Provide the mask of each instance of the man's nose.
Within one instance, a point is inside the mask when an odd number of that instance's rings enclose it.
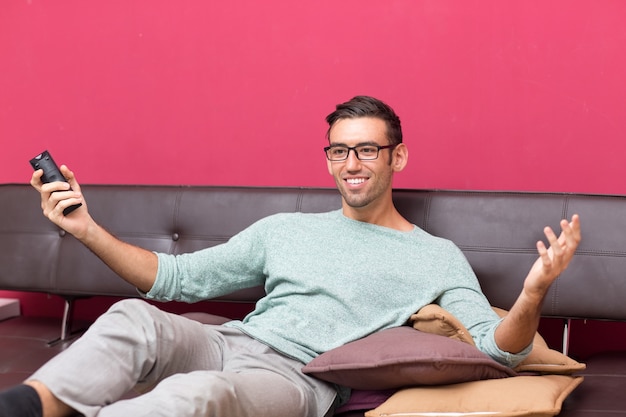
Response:
[[[348,155],[346,161],[346,167],[350,170],[359,168],[361,164],[361,162],[358,158],[357,150],[353,149],[349,149],[348,151]]]

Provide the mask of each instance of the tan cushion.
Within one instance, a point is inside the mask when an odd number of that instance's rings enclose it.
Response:
[[[534,338],[532,352],[514,369],[518,372],[533,372],[559,374],[569,374],[586,369],[586,365],[575,360],[555,350],[549,348],[543,337],[537,332]],[[438,305],[430,304],[421,309],[409,318],[414,328],[419,330],[449,337],[473,345],[475,345],[468,331],[460,321],[453,315]],[[495,307],[491,307],[500,317],[504,317],[508,311]]]
[[[583,378],[566,375],[541,375],[539,376],[520,376],[502,379],[476,381],[443,386],[407,388],[399,391],[375,409],[365,413],[365,417],[399,416],[410,417],[427,416],[431,417],[446,416],[463,416],[496,415],[500,417],[509,417],[528,416],[541,417],[554,416],[560,412],[563,400],[582,382]]]
[[[441,335],[473,345],[475,345],[473,339],[468,331],[465,327],[456,317],[440,306],[436,304],[428,304],[410,317],[410,321],[415,329],[426,332]]]

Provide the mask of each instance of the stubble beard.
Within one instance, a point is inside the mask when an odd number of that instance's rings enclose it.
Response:
[[[336,179],[337,186],[345,204],[352,208],[359,209],[366,207],[378,199],[380,199],[391,185],[391,177],[386,178],[378,178],[374,180],[370,177],[370,181],[377,181],[373,188],[366,187],[366,188],[353,192],[346,187],[344,181],[340,178]]]

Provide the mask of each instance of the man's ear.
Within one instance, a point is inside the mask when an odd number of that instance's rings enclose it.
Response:
[[[403,143],[399,143],[393,151],[392,168],[395,172],[399,172],[404,169],[408,162],[408,147]]]

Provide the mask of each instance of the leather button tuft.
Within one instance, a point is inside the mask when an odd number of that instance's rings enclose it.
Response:
[[[174,241],[178,241],[179,239],[179,234],[177,233],[173,233],[172,236],[172,240]]]

